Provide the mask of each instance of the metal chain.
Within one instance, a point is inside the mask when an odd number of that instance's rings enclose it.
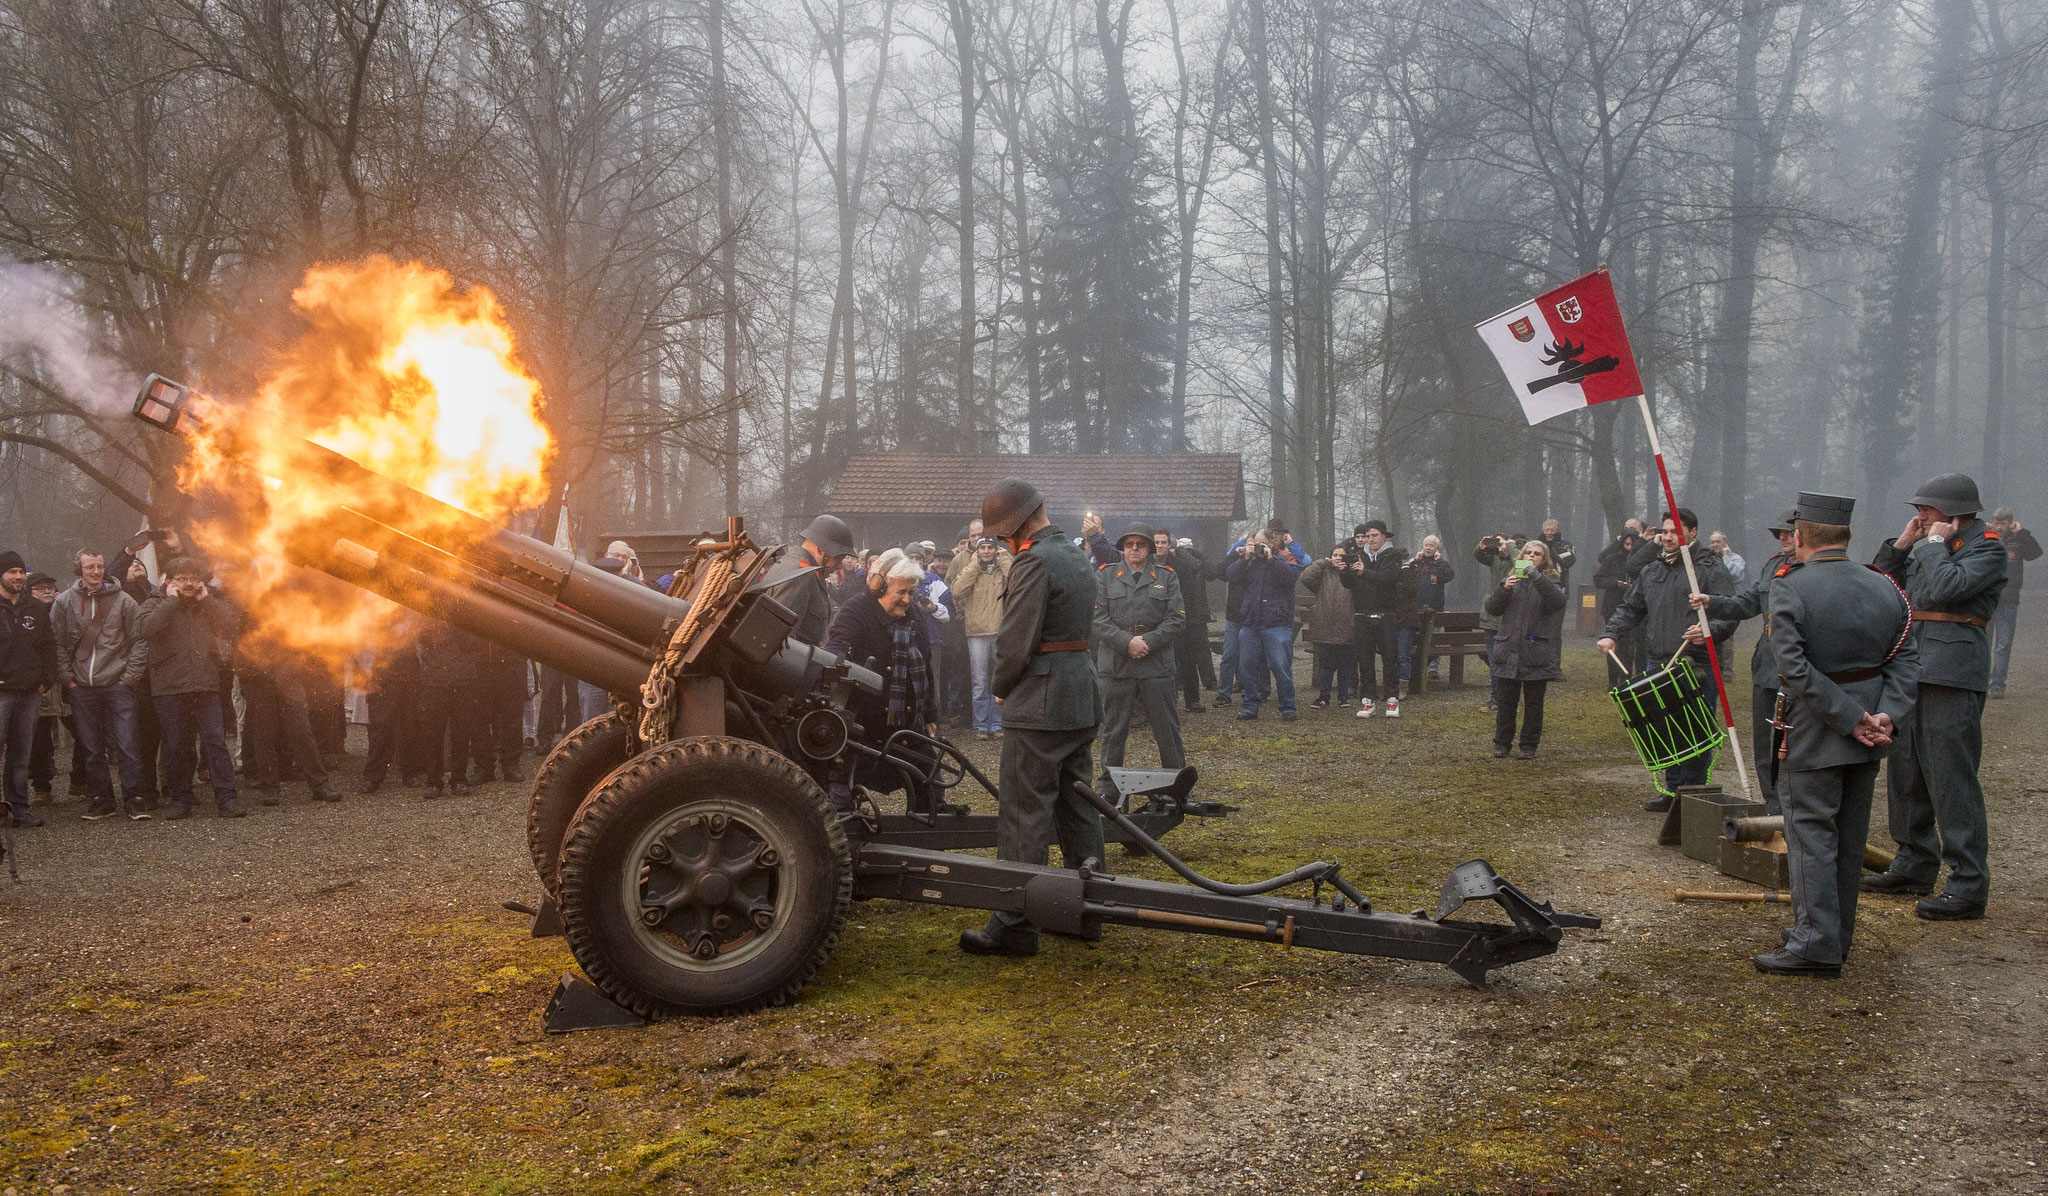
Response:
[[[681,670],[683,653],[699,632],[703,611],[722,595],[731,578],[732,562],[723,556],[711,562],[703,584],[697,591],[698,599],[672,635],[661,657],[654,665],[641,690],[641,713],[637,732],[643,747],[650,747],[666,741],[675,722],[675,684]]]

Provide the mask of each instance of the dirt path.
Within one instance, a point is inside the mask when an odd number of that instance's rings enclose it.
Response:
[[[1464,1188],[1455,1160],[1486,1162],[1502,1128],[1533,1134],[1529,1190],[1586,1191],[1585,1143],[1643,1138],[1621,1123],[1586,1126],[1544,1115],[1549,1082],[1592,1066],[1605,1075],[1591,1084],[1682,1089],[1702,1067],[1747,1070],[1759,1095],[1792,1073],[1808,1080],[1789,1116],[1775,1122],[1763,1111],[1728,1126],[1750,1143],[1724,1143],[1717,1159],[1654,1148],[1629,1166],[1597,1165],[1598,1185],[1657,1191],[1753,1191],[1766,1185],[1833,1193],[2048,1192],[2048,810],[2048,669],[2038,657],[2015,667],[2014,698],[1987,705],[1985,782],[1993,832],[1996,901],[1986,921],[1956,924],[1920,922],[1907,900],[1864,898],[1853,965],[1840,983],[1787,981],[1754,976],[1747,955],[1773,946],[1784,907],[1677,905],[1672,888],[1743,888],[1655,843],[1656,819],[1629,806],[1636,774],[1628,767],[1582,769],[1588,783],[1614,789],[1616,813],[1568,827],[1541,874],[1514,878],[1563,907],[1607,914],[1600,936],[1574,936],[1566,953],[1515,972],[1489,992],[1445,992],[1393,969],[1362,964],[1313,1007],[1279,1010],[1259,1042],[1220,1068],[1183,1073],[1148,1102],[1081,1128],[1086,1137],[988,1187],[1001,1192],[1277,1192]],[[1606,1002],[1587,994],[1620,977],[1666,988],[1676,1035],[1626,1035],[1587,1060],[1591,1036],[1549,1033]],[[1684,1035],[1687,978],[1718,990],[1711,1003],[1741,1006],[1761,1038],[1728,1042],[1726,1008],[1698,1018],[1701,1035]],[[1475,1131],[1465,1144],[1439,1144],[1447,1125]],[[1885,845],[1882,783],[1872,837]]]

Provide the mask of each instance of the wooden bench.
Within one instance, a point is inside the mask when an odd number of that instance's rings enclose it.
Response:
[[[1436,657],[1449,657],[1449,684],[1463,685],[1465,657],[1477,657],[1483,670],[1490,668],[1486,655],[1485,632],[1480,628],[1480,612],[1445,612],[1423,611],[1411,661],[1410,693],[1425,694],[1429,686],[1428,665]]]

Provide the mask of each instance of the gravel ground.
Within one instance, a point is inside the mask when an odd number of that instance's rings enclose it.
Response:
[[[1538,898],[1606,916],[1606,926],[1474,990],[1440,969],[1143,932],[1115,932],[1099,949],[1058,941],[1034,962],[967,961],[951,948],[960,913],[884,904],[858,906],[844,946],[798,1006],[750,1017],[549,1039],[537,1019],[554,978],[574,965],[559,940],[534,940],[496,902],[533,896],[516,786],[430,802],[400,789],[323,808],[297,794],[244,820],[84,824],[62,803],[49,829],[22,833],[24,885],[0,888],[0,927],[9,945],[0,1000],[0,1195],[68,1191],[977,1191],[2040,1192],[2048,1111],[2042,810],[2048,666],[2016,665],[2015,698],[1989,706],[1986,741],[1996,894],[1986,922],[1926,925],[1903,902],[1867,899],[1850,973],[1838,983],[1760,978],[1747,964],[1786,920],[1783,907],[1674,904],[1673,887],[1740,888],[1655,842],[1655,819],[1634,809],[1643,789],[1588,667],[1556,698],[1544,761],[1495,765],[1477,744],[1487,718],[1469,689],[1410,703],[1401,724],[1308,714],[1288,731],[1197,716],[1188,733],[1208,794],[1245,805],[1239,817],[1175,834],[1196,866],[1233,878],[1270,873],[1312,855],[1344,859],[1387,909],[1421,905],[1450,864],[1482,852]],[[2021,643],[2048,641],[2037,603]]]

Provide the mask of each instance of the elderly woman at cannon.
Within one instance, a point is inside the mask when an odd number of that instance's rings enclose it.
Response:
[[[917,617],[912,603],[926,574],[922,566],[898,549],[890,549],[868,567],[865,590],[845,602],[834,617],[826,634],[825,649],[877,671],[885,681],[881,694],[858,694],[850,709],[864,743],[879,748],[894,732],[907,729],[933,736],[937,735],[936,643],[927,620]],[[852,790],[856,783],[880,793],[904,788],[908,780],[901,770],[857,757],[848,777],[831,785],[829,795],[836,809],[853,809]],[[925,753],[911,753],[923,761]]]

